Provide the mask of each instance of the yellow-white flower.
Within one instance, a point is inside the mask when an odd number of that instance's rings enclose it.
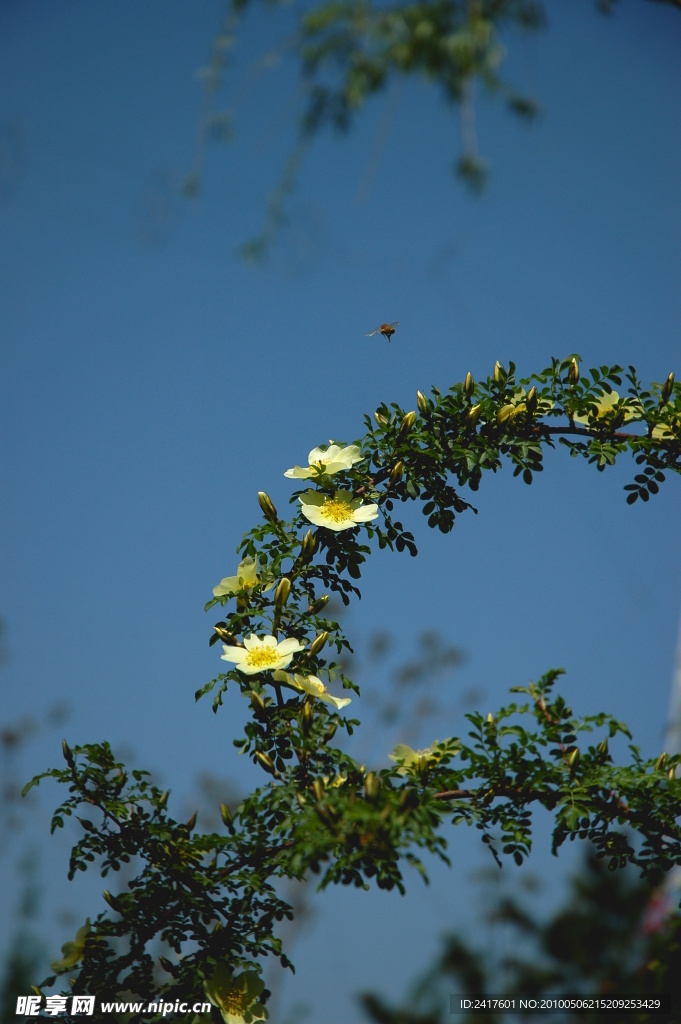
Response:
[[[404,775],[408,774],[410,770],[420,768],[419,762],[424,768],[428,763],[435,764],[440,760],[442,755],[439,751],[439,745],[436,741],[431,747],[415,750],[405,744],[397,744],[388,758],[400,764],[398,771],[399,774]]]
[[[264,983],[255,971],[247,971],[235,976],[225,964],[218,964],[210,978],[204,982],[204,990],[212,1005],[218,1008],[225,1024],[254,1024],[267,1019],[267,1010],[257,1001],[264,988]]]
[[[325,452],[319,447],[313,449],[308,455],[309,466],[305,468],[296,466],[286,471],[284,475],[289,478],[303,479],[325,475],[330,475],[350,468],[362,459],[361,451],[357,445],[340,446],[331,442]]]
[[[619,394],[613,390],[612,392],[603,394],[597,401],[589,403],[591,406],[595,405],[597,410],[595,419],[600,420],[606,420],[613,416],[614,407],[620,400]],[[624,418],[623,422],[628,422],[632,420],[641,418],[642,412],[636,408],[629,407],[625,407],[624,412]],[[574,422],[588,426],[590,420],[594,418],[592,412],[586,414],[574,415]]]
[[[234,663],[236,668],[244,674],[254,675],[262,672],[287,668],[291,661],[294,654],[305,648],[296,638],[287,638],[279,642],[271,635],[259,637],[251,633],[244,641],[244,647],[224,645],[222,659]]]
[[[90,919],[88,917],[85,923],[77,932],[74,940],[69,941],[62,945],[62,959],[56,961],[51,964],[51,969],[56,973],[62,973],[73,968],[82,958],[86,941],[90,933],[91,929]]]
[[[339,711],[350,703],[352,698],[337,698],[331,695],[322,681],[317,677],[313,675],[304,676],[297,673],[293,674],[283,671],[276,671],[273,677],[275,681],[282,682],[291,687],[332,705]]]
[[[237,595],[240,591],[251,589],[261,584],[262,580],[258,574],[256,560],[251,556],[245,556],[238,566],[236,576],[223,578],[217,586],[213,588],[213,595],[217,597]],[[274,586],[274,581],[267,584],[263,589],[267,590]]]
[[[336,491],[333,497],[314,490],[309,490],[299,497],[304,516],[315,525],[325,527],[334,531],[346,530],[374,519],[378,516],[379,512],[378,506],[374,503],[362,504],[361,498],[354,498],[351,492],[342,490]]]

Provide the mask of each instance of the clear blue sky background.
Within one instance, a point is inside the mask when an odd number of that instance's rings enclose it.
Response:
[[[242,788],[262,779],[231,751],[238,702],[214,717],[207,702],[194,706],[193,691],[222,669],[202,607],[217,580],[236,570],[235,545],[259,514],[255,492],[265,488],[282,508],[292,490],[282,472],[328,438],[350,441],[362,434],[362,416],[387,399],[413,408],[416,390],[490,373],[497,358],[527,374],[574,350],[590,365],[619,361],[658,382],[681,367],[681,117],[681,16],[671,8],[627,0],[606,20],[585,0],[551,3],[549,30],[533,38],[508,37],[508,77],[541,100],[544,114],[532,127],[522,126],[482,95],[477,108],[480,149],[493,166],[489,189],[472,199],[451,175],[461,147],[459,119],[425,83],[389,89],[347,138],[322,137],[309,153],[269,260],[255,270],[241,263],[236,248],[260,229],[267,199],[293,146],[300,95],[295,70],[288,62],[254,75],[253,64],[291,23],[254,7],[216,103],[235,109],[236,138],[207,150],[202,196],[187,203],[176,190],[192,163],[202,95],[198,76],[222,17],[222,3],[150,2],[142,5],[8,0],[0,8],[0,141],[2,469],[0,610],[10,658],[2,673],[3,723],[44,716],[60,700],[71,708],[63,730],[72,744],[106,739],[172,786],[176,807],[188,813],[199,773],[234,778]],[[430,536],[421,515],[405,513],[419,543],[420,557],[377,555],[346,623],[359,648],[376,629],[391,633],[390,664],[415,656],[421,631],[432,627],[469,656],[438,698],[454,708],[467,690],[478,689],[483,712],[501,704],[508,688],[562,664],[567,698],[583,713],[605,708],[630,723],[647,755],[662,748],[681,599],[680,480],[675,477],[648,506],[626,507],[622,487],[634,472],[631,464],[602,475],[558,451],[531,489],[505,472],[485,481],[476,501],[481,514],[461,517],[450,537]],[[426,891],[415,877],[408,897],[335,892],[322,898],[315,927],[292,951],[299,973],[281,995],[285,1006],[307,1001],[327,1024],[343,1024],[356,1016],[350,994],[370,986],[397,993],[434,950],[438,934],[475,917],[468,886],[477,840],[452,836],[455,866]],[[97,877],[66,887],[68,837],[48,838],[48,815],[59,793],[40,793],[30,831],[4,843],[7,872],[30,841],[39,848],[43,869],[43,933],[52,957],[86,915],[102,909]],[[11,768],[22,779],[60,761],[60,731],[44,727]],[[392,675],[360,672],[365,696],[353,705],[360,717]],[[565,866],[548,858],[543,840],[533,866],[554,887]],[[401,321],[391,345],[364,335],[384,319]],[[462,728],[455,713],[417,737],[422,743]],[[370,756],[380,765],[397,737],[373,731]],[[3,886],[4,942],[9,939],[14,892]],[[54,916],[71,902],[71,924]]]

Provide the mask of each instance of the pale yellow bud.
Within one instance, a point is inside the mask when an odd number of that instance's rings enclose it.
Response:
[[[306,564],[310,562],[314,554],[316,547],[316,536],[310,529],[308,531],[303,539],[301,546],[300,558],[303,563]]]
[[[283,607],[288,599],[291,588],[291,580],[287,577],[283,577],[280,581],[275,592],[275,606],[279,608]]]
[[[402,461],[400,459],[393,467],[390,474],[389,483],[391,487],[395,485],[402,477],[404,473],[404,466]]]
[[[319,633],[310,646],[309,652],[310,656],[316,656],[324,647],[328,638],[328,631],[324,631]]]
[[[475,427],[480,417],[482,409],[482,404],[476,404],[468,409],[464,418],[465,425],[470,428]]]
[[[278,517],[276,509],[266,492],[260,491],[258,493],[258,498],[260,506],[266,518],[274,522],[278,520]]]
[[[660,405],[664,405],[670,400],[675,378],[674,373],[670,373],[667,378],[662,388],[661,393]]]
[[[265,753],[260,751],[256,751],[255,756],[262,767],[270,774],[275,774],[275,766],[270,756]]]
[[[537,389],[533,386],[530,390],[527,395],[526,402],[526,406],[529,413],[532,414],[536,411],[538,403]]]

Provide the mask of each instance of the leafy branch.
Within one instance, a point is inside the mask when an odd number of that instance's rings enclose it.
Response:
[[[215,626],[209,643],[221,646],[228,669],[197,691],[197,700],[213,691],[213,711],[219,711],[227,688],[236,688],[249,703],[250,715],[234,744],[266,778],[237,808],[221,807],[224,833],[198,834],[196,816],[179,823],[168,814],[168,797],[143,772],[127,770],[105,743],[63,749],[67,766],[36,777],[26,789],[49,777],[68,787],[68,795],[53,815],[53,831],[75,816],[83,831],[72,851],[69,876],[96,864],[103,878],[128,864],[136,874],[119,893],[104,892],[106,907],[53,966],[55,976],[77,969],[74,988],[94,993],[130,992],[189,1002],[204,994],[223,1017],[242,999],[243,1021],[261,1019],[268,994],[258,976],[268,955],[292,967],[276,930],[293,912],[277,888],[281,880],[319,876],[319,887],[337,884],[405,891],[405,864],[427,877],[424,852],[446,860],[452,825],[474,825],[499,864],[509,855],[520,865],[532,849],[534,808],[542,807],[554,817],[553,852],[567,840],[588,839],[613,870],[630,862],[654,880],[681,862],[679,756],[643,760],[626,726],[604,713],[578,718],[554,688],[561,671],[553,669],[535,684],[511,690],[527,699],[486,715],[470,713],[468,737],[451,737],[419,752],[398,744],[391,767],[366,769],[332,742],[360,725],[344,711],[360,688],[344,673],[341,656],[352,648],[339,623],[324,615],[331,592],[347,601],[358,596],[362,567],[375,547],[416,553],[414,538],[394,516],[396,502],[419,501],[430,526],[449,533],[458,514],[474,508],[460,492],[479,489],[485,469],[497,473],[505,461],[529,485],[556,439],[601,471],[628,452],[644,470],[627,489],[627,501],[656,493],[667,472],[681,472],[681,389],[672,376],[643,389],[633,368],[599,367],[581,376],[578,357],[572,355],[525,379],[497,363],[492,374],[477,385],[470,374],[448,390],[417,394],[417,411],[381,403],[363,438],[351,445],[332,444],[311,450],[307,466],[288,469],[285,476],[306,484],[293,493],[294,513],[285,521],[265,491],[258,495],[263,519],[243,536],[237,573],[220,581],[206,607],[232,608]],[[628,741],[629,763],[616,765],[609,747],[618,735]]]

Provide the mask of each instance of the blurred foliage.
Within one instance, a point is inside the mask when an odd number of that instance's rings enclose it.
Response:
[[[546,27],[551,6],[539,0],[405,0],[391,3],[386,0],[325,0],[292,12],[285,0],[268,0],[269,12],[285,11],[287,29],[278,45],[259,57],[254,68],[260,72],[276,65],[287,55],[299,68],[303,85],[299,136],[268,202],[263,231],[241,249],[244,257],[253,262],[263,258],[286,217],[285,209],[310,141],[327,127],[346,133],[366,103],[395,80],[416,78],[433,85],[448,104],[459,107],[461,119],[461,153],[452,166],[457,177],[478,194],[486,184],[490,168],[479,152],[476,128],[475,97],[478,84],[491,96],[499,97],[509,112],[525,121],[533,119],[539,110],[539,100],[519,89],[501,74],[508,47],[512,49],[519,33],[536,32]],[[213,141],[233,138],[234,109],[216,109],[215,103],[227,70],[232,66],[242,22],[255,6],[254,0],[232,0],[227,5],[221,29],[215,36],[207,65],[200,71],[205,90],[193,166],[182,185],[185,196],[194,197],[200,192],[207,147]],[[608,14],[622,0],[595,0],[595,7]],[[680,8],[681,0],[651,0]]]
[[[558,1024],[576,1020],[594,1024],[606,1018],[617,1024],[638,1024],[676,1020],[681,1000],[681,917],[673,904],[678,901],[678,876],[674,873],[657,889],[626,871],[610,872],[592,850],[578,873],[572,877],[564,903],[548,916],[533,912],[530,899],[519,897],[519,886],[488,876],[482,887],[483,900],[489,909],[472,938],[470,933],[448,935],[435,962],[415,984],[402,1004],[396,1007],[377,994],[365,994],[360,998],[368,1019],[377,1024],[444,1024],[451,1021],[450,994],[471,998],[494,995],[507,997],[580,996],[671,996],[674,1015],[661,1014],[575,1011],[568,1014],[550,1013],[550,1020]],[[473,1020],[500,1024],[521,1019],[518,1015],[503,1013],[457,1013],[454,1019],[462,1024]]]
[[[8,953],[0,970],[0,1024],[15,1024],[17,996],[28,994],[45,957],[44,945],[37,936],[40,907],[40,893],[36,857],[26,853],[22,858],[19,867],[19,885],[11,885],[19,891],[19,899],[13,908],[12,931]]]

